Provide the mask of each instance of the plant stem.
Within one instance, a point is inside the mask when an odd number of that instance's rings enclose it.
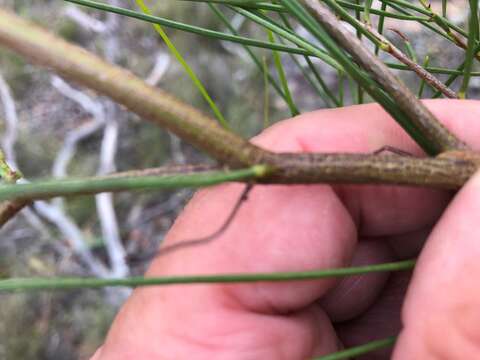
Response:
[[[433,75],[429,72],[423,67],[415,62],[415,60],[407,56],[389,41],[381,35],[377,34],[379,38],[384,40],[386,45],[387,45],[385,51],[407,66],[410,69],[418,75],[421,79],[432,87],[440,92],[448,98],[458,99],[459,97],[454,91],[444,84]]]
[[[61,196],[66,196],[92,194],[103,192],[113,192],[139,190],[151,190],[209,186],[229,181],[253,180],[255,178],[265,175],[265,168],[259,165],[248,169],[228,171],[207,172],[179,174],[171,174],[159,176],[145,175],[140,171],[141,176],[133,176],[132,172],[127,175],[73,179],[64,179],[40,181],[24,184],[8,185],[0,186],[0,201],[15,199],[18,200],[30,200],[43,199]]]
[[[357,105],[358,104],[362,104],[363,102],[363,90],[360,83],[357,83],[356,96]],[[371,6],[371,2],[370,0],[366,0],[365,3],[365,11],[364,13],[365,17],[365,21],[369,23],[370,25],[369,9]],[[355,21],[360,22],[359,20],[361,16],[361,14],[360,9],[356,9],[358,10],[355,10]],[[362,32],[357,29],[357,37],[361,43],[362,33]],[[356,0],[357,5],[360,6],[360,0]]]
[[[270,174],[260,179],[260,183],[276,183],[289,184],[300,183],[307,184],[311,183],[376,184],[394,184],[399,185],[422,186],[436,188],[457,189],[463,185],[467,179],[471,177],[480,164],[479,156],[474,153],[459,151],[457,155],[453,150],[434,158],[419,158],[395,155],[350,154],[288,153],[271,154],[269,159],[265,158],[265,162],[271,166]]]
[[[256,0],[178,0],[181,1],[197,2],[208,3],[212,3],[212,4],[216,3],[225,5],[240,6],[238,7],[252,8],[258,10],[285,11],[282,7],[276,4],[269,3],[268,1]]]
[[[0,227],[1,227],[5,224],[11,219],[20,211],[25,207],[32,203],[31,202],[30,200],[15,200],[13,201],[8,201],[0,203]]]
[[[141,286],[187,284],[226,283],[274,281],[274,282],[287,281],[299,281],[348,276],[380,272],[397,271],[404,271],[411,270],[416,263],[413,259],[404,261],[358,267],[354,267],[297,272],[286,272],[242,274],[201,275],[183,276],[174,276],[149,278],[137,277],[118,279],[76,278],[15,278],[0,280],[0,292],[11,291],[65,290],[83,288],[96,288],[126,286],[136,287]]]
[[[275,67],[284,93],[286,97],[286,102],[290,110],[291,116],[295,116],[301,113],[294,102],[288,83],[284,68],[282,63],[281,56],[276,50],[272,51]],[[271,30],[267,29],[267,33],[268,39],[270,43],[275,44],[274,36]]]
[[[377,28],[377,32],[380,34],[383,34],[384,25],[385,21],[385,15],[383,14],[382,13],[379,17]],[[381,11],[386,12],[387,5],[386,3],[382,3],[381,6]],[[380,48],[377,44],[375,47],[375,55],[378,56]]]
[[[418,92],[418,98],[420,99],[422,98],[425,85],[425,81],[426,80],[422,79],[421,80]],[[430,59],[428,55],[426,55],[424,60],[423,65],[424,68],[428,67],[428,66]]]

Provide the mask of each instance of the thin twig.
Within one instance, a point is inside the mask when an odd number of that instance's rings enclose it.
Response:
[[[439,91],[447,97],[457,99],[459,98],[457,94],[454,91],[444,84],[433,75],[420,65],[414,61],[394,45],[385,37],[377,32],[373,27],[366,25],[362,24],[365,28],[375,36],[375,37],[385,45],[380,47],[382,50],[388,53],[404,64],[414,72],[422,79],[432,87]],[[394,31],[399,35],[402,34],[397,31]],[[402,36],[403,39],[403,33]]]
[[[0,227],[4,225],[26,206],[28,206],[32,202],[28,200],[14,200],[12,201],[7,201],[0,203]]]

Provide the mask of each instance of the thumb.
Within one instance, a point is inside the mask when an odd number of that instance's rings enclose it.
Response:
[[[404,327],[396,346],[393,360],[414,359],[480,359],[480,232],[478,228],[480,223],[480,172],[478,172],[457,195],[433,230],[419,259],[405,302],[402,315]]]

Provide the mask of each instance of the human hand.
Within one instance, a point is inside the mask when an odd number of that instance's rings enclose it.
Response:
[[[401,187],[361,185],[353,186],[255,186],[232,223],[219,238],[205,246],[188,248],[154,260],[146,276],[291,271],[321,269],[385,262],[414,257],[428,238],[410,284],[408,273],[375,274],[339,279],[276,283],[218,284],[141,288],[136,290],[118,314],[103,346],[94,356],[93,360],[152,359],[307,359],[398,333],[401,328],[400,313],[408,285],[408,293],[402,311],[403,329],[394,350],[393,359],[480,359],[480,292],[477,279],[480,275],[480,245],[475,233],[477,217],[480,212],[480,175],[476,175],[460,192],[442,216],[451,196],[448,192]],[[372,152],[387,144],[415,154],[422,152],[378,105],[364,105],[334,110],[324,110],[307,114],[275,125],[254,140],[257,144],[276,151],[307,152]],[[243,188],[240,184],[226,184],[197,192],[167,235],[164,246],[213,233],[225,220]],[[427,101],[430,109],[457,135],[474,147],[480,147],[480,104],[475,101]],[[387,359],[388,353],[378,352],[367,359]]]

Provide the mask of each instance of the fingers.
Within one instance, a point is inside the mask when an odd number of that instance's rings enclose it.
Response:
[[[404,329],[395,350],[394,360],[413,359],[480,359],[480,289],[479,285],[480,271],[480,247],[478,227],[480,212],[480,173],[477,173],[459,193],[433,230],[419,259],[403,310]]]

